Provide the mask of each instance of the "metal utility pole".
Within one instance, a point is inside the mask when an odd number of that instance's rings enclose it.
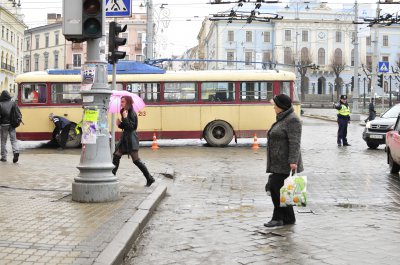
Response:
[[[376,83],[377,81],[377,67],[379,59],[379,24],[373,24],[372,27],[373,28],[375,32],[374,41],[373,40],[374,46],[374,54],[372,60],[372,67],[371,86],[371,98],[375,97],[374,96]],[[376,17],[379,18],[380,16],[380,2],[377,3]]]
[[[153,56],[154,48],[154,32],[153,13],[153,7],[152,0],[147,0],[146,7],[147,20],[146,35],[146,59],[154,59],[154,54]]]
[[[88,16],[87,23],[94,21],[99,22],[87,27],[85,23],[82,24],[84,34],[88,30],[88,35],[75,35],[75,38],[82,38],[82,40],[87,41],[87,60],[83,69],[91,69],[95,71],[90,71],[93,80],[93,84],[87,89],[82,89],[81,92],[84,112],[82,126],[82,146],[80,162],[77,167],[80,172],[72,184],[72,200],[80,202],[105,202],[119,200],[119,184],[118,180],[110,171],[115,167],[111,162],[108,122],[108,106],[111,93],[107,78],[108,74],[107,67],[107,62],[100,59],[105,56],[100,52],[100,42],[105,39],[105,0],[98,0],[99,2],[88,1],[83,4],[74,4],[69,0],[68,3],[64,3],[64,9],[84,6],[83,15],[84,20]],[[71,9],[67,14],[76,15],[81,15],[75,10]],[[98,35],[91,37],[92,30],[95,28]],[[96,25],[101,25],[99,29],[96,29]],[[86,11],[84,7],[88,7]]]
[[[353,99],[353,107],[352,111],[355,115],[360,113],[359,108],[359,80],[358,76],[359,64],[359,53],[358,32],[358,5],[357,0],[355,2],[355,13],[354,26],[355,30],[354,43],[354,79],[352,99]],[[358,119],[355,120],[359,120],[359,115],[357,115]],[[352,119],[356,118],[357,117],[352,117]]]

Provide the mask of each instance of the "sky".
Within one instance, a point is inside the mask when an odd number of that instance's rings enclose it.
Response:
[[[153,4],[155,13],[155,22],[158,26],[158,40],[159,46],[163,51],[161,57],[169,57],[172,55],[181,55],[188,49],[197,45],[197,34],[198,34],[205,16],[222,12],[228,11],[232,8],[232,5],[224,4],[217,5],[213,4],[209,4],[211,0],[153,0]],[[21,5],[22,12],[25,16],[24,20],[28,27],[34,27],[46,24],[47,13],[57,13],[62,14],[62,0],[21,0]],[[140,7],[140,3],[144,5],[149,0],[132,0],[132,11],[135,13],[146,13],[146,7]],[[337,8],[344,4],[349,4],[354,1],[338,0],[325,0],[333,8]],[[358,0],[359,4],[367,3],[374,4],[376,0]],[[160,7],[164,4],[164,12],[169,12],[168,14],[160,13]],[[281,0],[281,5],[289,4],[290,0]],[[252,8],[254,4],[247,3],[247,8]],[[309,0],[310,3],[316,0]],[[238,5],[233,5],[236,9]]]

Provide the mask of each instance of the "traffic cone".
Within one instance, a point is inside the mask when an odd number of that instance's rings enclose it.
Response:
[[[152,144],[151,149],[155,150],[159,148],[157,144],[156,132],[155,134],[154,132],[153,136],[153,140]]]
[[[254,136],[253,143],[252,148],[253,149],[259,149],[259,145],[257,141],[257,137],[255,133]]]

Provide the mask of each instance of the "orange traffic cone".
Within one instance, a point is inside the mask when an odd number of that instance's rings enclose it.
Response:
[[[154,132],[153,136],[153,140],[152,144],[151,149],[155,150],[159,148],[157,144],[156,132],[155,134]]]
[[[259,149],[259,145],[257,141],[257,137],[255,133],[254,136],[253,143],[252,148],[253,149]]]

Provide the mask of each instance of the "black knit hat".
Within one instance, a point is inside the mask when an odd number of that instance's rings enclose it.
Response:
[[[289,96],[288,96],[284,94],[280,94],[273,97],[273,99],[274,103],[280,108],[284,110],[287,110],[291,108],[292,106],[292,102]]]
[[[340,98],[341,99],[347,100],[347,96],[345,95],[341,95]]]

